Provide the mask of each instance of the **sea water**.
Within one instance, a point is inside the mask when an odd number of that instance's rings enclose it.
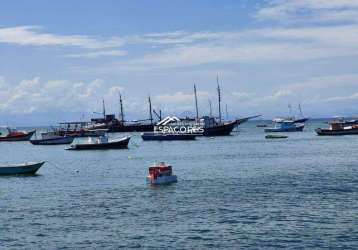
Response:
[[[15,163],[31,161],[48,161],[34,177],[13,176],[0,178],[0,247],[15,249],[110,249],[127,248],[164,249],[247,249],[308,248],[353,249],[358,247],[358,136],[318,137],[313,128],[327,126],[321,121],[310,121],[303,132],[287,133],[289,139],[266,140],[263,128],[256,128],[257,122],[244,123],[232,136],[210,138],[203,137],[193,141],[176,141],[168,142],[142,141],[139,133],[133,133],[128,149],[100,151],[66,151],[64,146],[35,146],[27,142],[0,142],[1,163]],[[178,177],[178,183],[152,188],[146,184],[147,167],[156,161],[163,161],[173,166],[173,171]],[[111,136],[121,136],[125,134],[114,134]]]

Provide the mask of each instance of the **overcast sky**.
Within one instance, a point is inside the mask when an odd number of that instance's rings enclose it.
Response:
[[[197,84],[200,114],[208,113],[208,99],[212,100],[216,111],[216,76],[219,75],[223,98],[223,105],[227,104],[230,116],[235,117],[258,114],[262,114],[267,118],[287,114],[289,102],[296,111],[296,106],[301,102],[305,115],[312,117],[331,117],[337,115],[358,115],[358,0],[253,0],[139,1],[107,1],[14,1],[2,1],[0,12],[0,123],[17,125],[34,124],[54,124],[61,121],[86,119],[94,115],[92,112],[101,110],[101,98],[106,99],[107,111],[118,113],[118,91],[123,92],[127,119],[140,119],[148,117],[147,95],[152,95],[154,109],[162,109],[167,116],[189,112],[194,113],[193,84]]]

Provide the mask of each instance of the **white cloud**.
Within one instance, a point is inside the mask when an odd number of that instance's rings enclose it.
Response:
[[[255,16],[261,20],[275,20],[297,22],[325,22],[329,21],[340,22],[354,22],[358,21],[358,0],[277,0],[275,1],[271,1],[264,7],[259,9]]]
[[[76,82],[65,80],[59,80],[41,81],[40,77],[36,77],[29,80],[23,80],[19,83],[11,86],[8,84],[0,86],[0,97],[1,101],[0,108],[0,112],[5,113],[13,113],[18,114],[38,112],[91,112],[96,109],[98,109],[98,103],[103,97],[108,100],[117,99],[118,97],[118,90],[122,90],[123,88],[119,86],[112,86],[108,87],[102,79],[96,79],[88,83],[82,82]]]
[[[358,55],[358,48],[356,45],[358,42],[358,25],[334,25],[326,27],[274,28],[267,28],[227,32],[201,32],[193,33],[183,32],[158,34],[155,36],[165,40],[167,35],[170,40],[175,33],[175,40],[179,43],[168,44],[163,48],[156,49],[125,61],[118,62],[114,67],[122,71],[137,70],[147,71],[155,69],[163,69],[183,67],[189,67],[197,65],[213,64],[238,63],[246,62],[251,63],[276,63],[300,61],[307,61],[323,59]],[[198,40],[187,37],[206,37],[202,40]],[[180,44],[180,40],[185,40],[186,44]],[[113,72],[113,68],[109,69]]]
[[[105,39],[101,38],[97,38],[80,35],[61,35],[49,33],[41,32],[41,28],[36,26],[18,26],[14,27],[0,27],[0,43],[5,43],[21,45],[44,46],[71,46],[84,48],[89,49],[100,49],[117,47],[122,46],[124,42],[121,38],[115,37]]]
[[[97,51],[84,53],[74,54],[69,54],[62,57],[73,58],[89,58],[89,59],[93,58],[93,59],[101,57],[112,57],[125,56],[129,53],[127,51],[121,50],[109,50],[105,51]]]

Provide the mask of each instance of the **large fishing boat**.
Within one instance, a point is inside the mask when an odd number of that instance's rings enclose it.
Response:
[[[273,119],[273,123],[274,122],[291,121],[295,123],[304,123],[309,120],[309,118],[304,116],[302,110],[301,104],[298,105],[298,109],[299,113],[296,117],[296,115],[292,115],[292,107],[290,103],[288,106],[289,111],[289,115],[286,117],[278,117]]]
[[[259,116],[252,116],[234,120],[232,121],[223,121],[222,117],[221,106],[221,91],[218,76],[217,79],[217,84],[218,106],[219,115],[218,119],[213,116],[211,108],[211,103],[209,100],[210,108],[210,116],[204,116],[201,118],[199,118],[198,104],[197,99],[197,92],[195,84],[194,85],[195,108],[196,110],[196,119],[192,119],[195,121],[194,127],[199,127],[202,131],[196,134],[200,135],[213,137],[211,136],[225,136],[230,135],[234,128],[241,124]]]
[[[53,130],[48,132],[47,133],[48,136],[58,136],[85,137],[95,137],[104,136],[108,131],[108,129],[104,128],[96,128],[90,127],[88,122],[64,122],[59,124],[61,125],[57,128],[53,128]]]
[[[102,101],[103,111],[102,110],[103,117],[99,118],[95,118],[91,119],[91,123],[90,128],[101,129],[108,129],[108,132],[148,132],[154,130],[154,126],[152,112],[152,107],[150,95],[148,98],[149,106],[149,119],[139,120],[125,120],[123,104],[123,100],[121,94],[119,94],[120,108],[120,117],[118,120],[115,116],[115,114],[106,114],[106,109],[104,100]]]
[[[267,128],[263,131],[268,132],[292,132],[303,131],[305,124],[303,123],[297,123],[291,120],[283,120],[285,121],[275,122],[275,123],[274,127]]]

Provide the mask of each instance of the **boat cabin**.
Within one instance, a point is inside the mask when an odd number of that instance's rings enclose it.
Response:
[[[344,122],[338,121],[334,121],[329,123],[331,131],[332,130],[343,130],[344,128]]]
[[[171,176],[172,174],[172,166],[168,166],[164,164],[166,163],[162,162],[158,165],[156,165],[149,167],[149,177],[150,175],[153,179],[157,179],[158,177],[167,176]]]

